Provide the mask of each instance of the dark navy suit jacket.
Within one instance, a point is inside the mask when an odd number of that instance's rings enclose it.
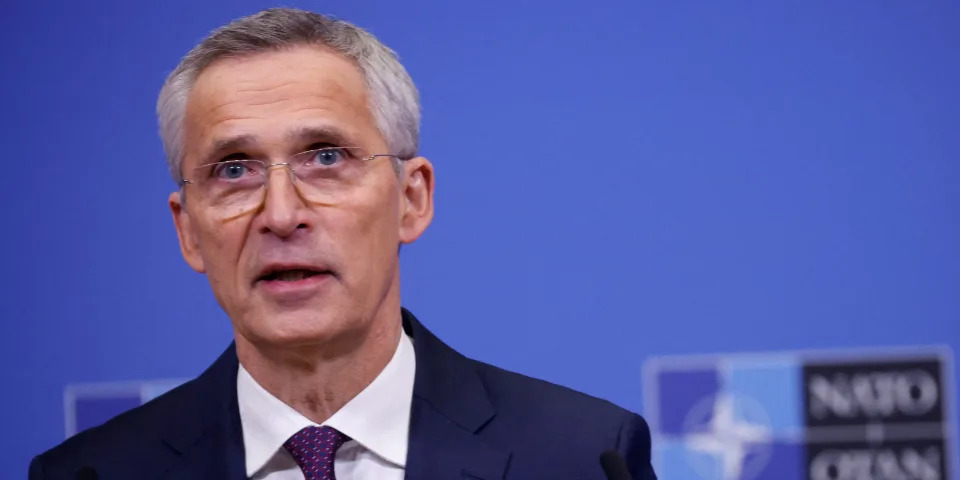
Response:
[[[405,478],[411,480],[481,479],[604,480],[598,456],[605,450],[615,449],[623,455],[635,480],[655,480],[650,461],[650,439],[648,427],[641,417],[600,399],[468,359],[444,344],[404,309],[403,328],[412,337],[417,360]],[[29,471],[29,480],[143,479],[200,480],[246,478],[244,451],[237,400],[236,380],[238,363],[233,344],[201,376],[144,405],[122,414],[101,426],[82,432],[32,460]]]

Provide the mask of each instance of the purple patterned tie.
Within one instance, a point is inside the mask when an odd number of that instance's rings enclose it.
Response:
[[[334,469],[334,459],[337,451],[349,438],[335,429],[327,426],[317,427],[311,426],[301,430],[288,439],[283,445],[293,457],[303,473],[306,480],[336,480]]]

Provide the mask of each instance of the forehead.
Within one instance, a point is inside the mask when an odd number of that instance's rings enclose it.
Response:
[[[369,109],[363,75],[354,63],[332,51],[321,47],[303,46],[287,49],[218,60],[202,71],[189,94],[184,122],[184,146],[187,159],[209,155],[210,150],[232,138],[245,137],[265,149],[280,146],[292,138],[291,132],[307,129],[333,131],[361,146],[365,143],[382,143]]]

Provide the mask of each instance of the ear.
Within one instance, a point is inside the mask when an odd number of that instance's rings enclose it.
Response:
[[[408,244],[413,242],[424,232],[431,222],[434,214],[434,204],[433,200],[434,188],[434,170],[432,164],[425,157],[416,157],[403,162],[401,174],[401,194],[400,225],[399,238],[401,243]]]
[[[205,273],[204,263],[199,248],[198,238],[192,221],[187,211],[180,191],[170,194],[168,201],[177,233],[183,257],[191,268],[200,273]]]

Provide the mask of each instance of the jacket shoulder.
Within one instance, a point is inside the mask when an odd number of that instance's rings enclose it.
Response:
[[[34,458],[30,466],[30,478],[72,478],[76,471],[85,467],[107,463],[114,464],[128,462],[141,468],[147,467],[150,456],[158,456],[163,451],[161,437],[166,430],[176,423],[197,396],[196,378],[140,406],[125,412],[98,426],[82,431]]]
[[[634,478],[650,480],[655,478],[650,462],[650,432],[646,421],[639,415],[605,400],[552,383],[472,360],[497,413],[482,434],[508,446],[522,455],[516,459],[530,466],[531,471],[545,471],[556,466],[558,457],[564,459],[563,463],[583,472],[595,471],[599,466],[599,454],[608,450],[616,450],[624,457]]]
[[[470,360],[475,366],[493,402],[506,410],[527,410],[532,409],[550,414],[568,414],[572,412],[590,413],[592,422],[622,421],[624,417],[633,413],[607,400],[602,399],[556,384],[474,360]],[[568,422],[576,419],[570,418]]]
[[[213,425],[224,420],[217,415],[230,405],[230,398],[235,404],[237,361],[233,343],[199,376],[144,404],[119,415],[100,426],[83,431],[33,459],[30,468],[30,480],[73,479],[74,472],[85,467],[95,467],[103,478],[133,478],[145,472],[163,469],[176,454],[178,449],[196,441]]]

